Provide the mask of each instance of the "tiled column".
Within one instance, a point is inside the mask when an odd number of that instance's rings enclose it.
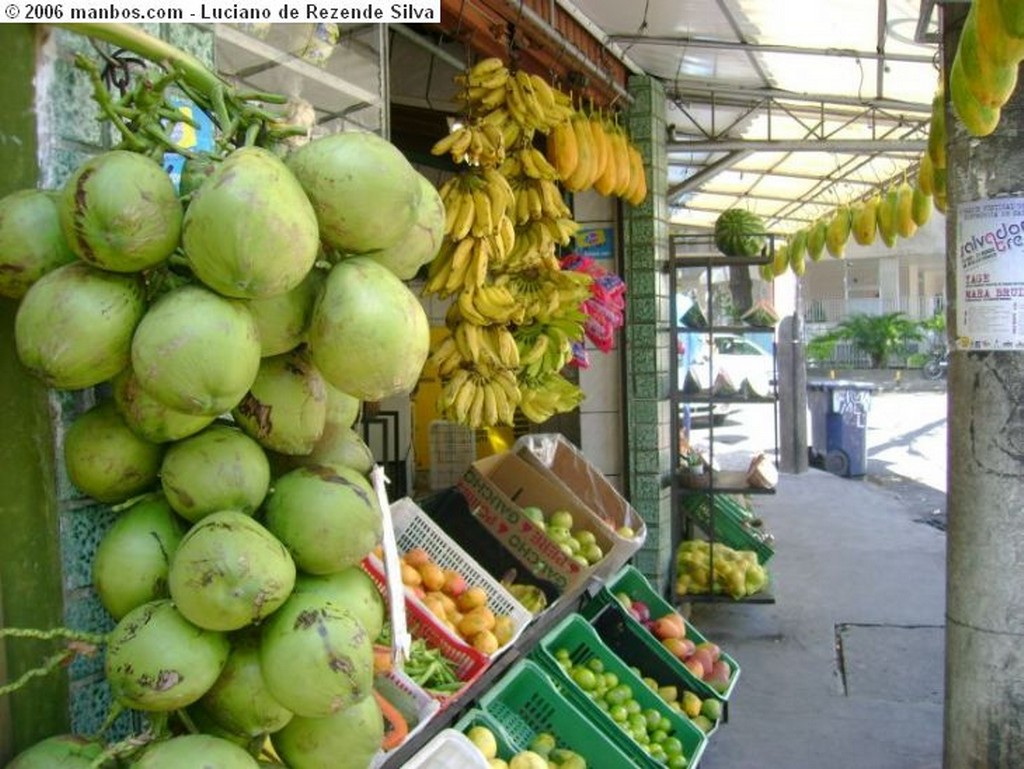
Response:
[[[661,83],[647,77],[631,77],[628,88],[634,99],[627,116],[632,141],[642,153],[650,193],[640,206],[625,206],[624,225],[625,278],[628,286],[627,317],[625,331],[626,390],[623,396],[627,413],[627,475],[630,501],[647,523],[648,537],[634,564],[657,585],[664,588],[670,577],[672,553],[671,502],[668,485],[670,462],[669,346],[670,342],[668,280],[668,228],[665,96]]]
[[[87,39],[71,31],[55,30],[45,44],[37,76],[37,108],[40,128],[39,151],[41,187],[57,190],[81,162],[113,145],[109,127],[98,122],[99,111],[91,97],[92,89],[87,75],[73,66],[76,52],[96,58],[96,53]],[[117,516],[109,507],[81,495],[68,479],[62,457],[63,437],[70,423],[97,400],[95,391],[51,392],[50,401],[57,456],[57,491],[64,602],[64,622],[68,627],[93,632],[106,632],[114,625],[92,588],[91,564],[98,542]],[[110,692],[103,675],[103,656],[97,655],[90,659],[79,659],[69,669],[70,726],[75,733],[88,734],[98,731],[110,707]],[[212,65],[213,54],[213,31],[189,25],[151,25],[142,26],[151,34],[161,37]],[[110,737],[138,727],[123,717]]]

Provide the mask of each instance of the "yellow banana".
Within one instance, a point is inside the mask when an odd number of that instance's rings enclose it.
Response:
[[[488,270],[490,254],[490,246],[489,239],[485,238],[478,238],[474,244],[471,268],[467,273],[467,282],[476,287],[482,286],[486,280]]]
[[[536,129],[547,130],[545,113],[537,98],[533,83],[528,74],[522,70],[518,70],[514,76],[517,85],[530,118],[530,125]]]
[[[455,421],[461,423],[466,423],[473,400],[474,400],[477,388],[473,379],[470,375],[461,384],[453,401],[452,410],[452,415]]]
[[[509,402],[507,396],[506,392],[498,380],[492,380],[489,384],[493,391],[492,396],[495,403],[495,414],[496,416],[494,424],[504,424],[511,425],[514,417],[514,409]]]
[[[469,371],[464,368],[460,368],[453,372],[451,377],[447,378],[443,385],[440,399],[442,412],[446,411],[451,408],[458,393],[459,389],[469,376]]]
[[[475,206],[471,195],[464,194],[463,198],[464,202],[460,205],[460,209],[453,222],[452,228],[449,234],[452,240],[460,241],[468,237],[473,227],[475,214]]]
[[[473,236],[478,239],[490,234],[493,230],[492,213],[490,199],[482,188],[475,188],[472,192],[472,196],[474,207],[474,223],[471,231]]]
[[[574,171],[579,161],[577,145],[574,132],[569,122],[565,121],[554,126],[548,135],[546,145],[546,157],[549,162],[556,170],[559,179],[567,179]]]
[[[470,83],[473,80],[487,77],[498,71],[506,68],[503,61],[497,57],[487,57],[476,62],[465,76]]]
[[[514,369],[519,367],[519,352],[512,333],[504,326],[499,326],[496,331],[498,355],[499,360],[504,366]]]
[[[501,218],[499,225],[499,236],[501,240],[503,258],[507,256],[513,249],[516,237],[514,225],[510,216],[505,216]]]
[[[554,121],[559,112],[559,108],[556,102],[552,88],[544,79],[536,75],[530,75],[529,79],[531,83],[533,91],[540,106],[546,122],[550,123]]]
[[[497,402],[495,394],[496,384],[492,381],[487,381],[482,388],[484,395],[483,399],[482,418],[482,424],[485,426],[493,426],[498,424],[499,418]]]
[[[481,383],[476,383],[474,389],[473,398],[466,417],[466,422],[470,427],[477,428],[482,427],[483,408],[485,388]]]
[[[444,285],[445,292],[449,294],[459,289],[465,282],[466,274],[471,261],[474,239],[466,238],[457,242],[452,252],[449,273]]]
[[[475,291],[472,286],[465,286],[459,293],[456,305],[459,313],[464,320],[480,326],[488,324],[490,320],[479,312],[474,305]]]
[[[436,142],[431,149],[431,155],[440,156],[450,152],[456,141],[462,139],[462,135],[463,128],[449,133]]]
[[[429,294],[440,294],[444,292],[451,270],[451,261],[447,252],[443,248],[431,263],[428,269],[428,279],[423,290]]]

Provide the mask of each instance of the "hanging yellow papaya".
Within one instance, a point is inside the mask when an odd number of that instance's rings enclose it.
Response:
[[[924,194],[930,197],[933,193],[934,187],[934,175],[932,161],[929,154],[926,152],[922,154],[919,167],[917,179],[918,185]]]
[[[1016,87],[1018,68],[1016,64],[1001,64],[994,61],[980,45],[977,34],[976,16],[972,5],[964,23],[955,56],[959,59],[970,91],[977,101],[983,106],[991,108],[1000,107],[1008,100]]]
[[[603,171],[594,183],[594,189],[604,196],[609,196],[613,194],[618,182],[617,170],[618,166],[615,155],[615,140],[614,133],[616,129],[611,128],[607,123],[602,128],[605,134],[607,145],[607,156]]]
[[[928,153],[932,162],[933,168],[946,168],[946,133],[944,95],[944,82],[940,76],[936,93],[933,97],[927,144]]]
[[[867,246],[874,243],[877,230],[877,210],[882,198],[877,193],[866,200],[854,203],[851,210],[852,222],[852,233],[855,241],[858,245]]]
[[[810,228],[807,237],[807,252],[812,261],[817,261],[821,259],[824,253],[827,230],[827,223],[824,217],[819,217]]]
[[[1018,0],[998,0],[998,5],[1004,29],[1008,35],[1018,39],[1024,38],[1024,5]]]
[[[850,207],[844,204],[837,207],[827,227],[826,236],[826,248],[832,257],[842,259],[845,255],[845,248],[850,235],[852,222]]]
[[[999,107],[987,107],[978,102],[972,93],[968,85],[966,76],[963,70],[961,58],[957,55],[954,59],[950,74],[950,98],[957,115],[968,132],[977,137],[983,137],[992,133],[998,125],[1000,119],[1001,111]]]
[[[1000,9],[1000,0],[974,0],[971,10],[975,13],[978,40],[980,45],[987,53],[990,60],[998,66],[1017,65],[1024,57],[1024,39],[1011,35],[1004,23],[1003,15]],[[1012,4],[1020,6],[1018,0],[1014,0]]]
[[[898,232],[899,194],[896,188],[890,185],[876,207],[876,221],[877,231],[881,236],[882,240],[887,247],[892,248],[896,243]]]
[[[910,238],[915,234],[918,226],[913,216],[913,207],[914,189],[905,179],[897,189],[897,206],[896,229],[898,236],[904,238]]]
[[[770,282],[774,280],[775,276],[772,263],[762,263],[759,267],[759,271],[761,279],[767,282]]]
[[[577,147],[578,161],[575,169],[564,181],[565,188],[573,192],[579,192],[588,188],[593,174],[594,150],[589,122],[585,116],[577,112],[570,118],[570,126],[573,131]]]
[[[921,187],[918,186],[914,188],[912,196],[912,217],[914,222],[918,227],[923,226],[929,220],[931,212],[932,204],[931,195],[925,193]]]
[[[947,209],[947,172],[945,168],[936,168],[934,171],[934,180],[933,203],[936,209],[941,213],[945,214]]]
[[[608,137],[604,130],[602,121],[597,113],[590,113],[589,124],[594,152],[594,160],[591,179],[588,186],[594,186],[605,170],[607,164],[612,159]]]
[[[786,243],[775,244],[772,265],[773,274],[777,277],[783,275],[789,267],[788,248]]]

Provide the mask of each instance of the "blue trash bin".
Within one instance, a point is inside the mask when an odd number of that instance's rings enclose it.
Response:
[[[875,389],[874,384],[839,380],[808,380],[808,404],[811,412],[812,434],[811,448],[812,458],[823,464],[825,470],[846,477],[865,475],[867,468],[867,418],[870,407],[871,396]]]

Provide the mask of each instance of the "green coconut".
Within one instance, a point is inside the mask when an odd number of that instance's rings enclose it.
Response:
[[[429,323],[424,309],[418,298],[391,271],[367,257],[345,259],[333,267],[327,278],[323,292],[315,306],[308,336],[308,345],[313,362],[330,385],[360,400],[373,401],[411,391],[418,381],[429,350]]]
[[[103,536],[97,548],[92,567],[93,586],[101,602],[114,619],[119,619],[135,608],[145,603],[169,596],[167,580],[170,561],[185,533],[185,523],[177,516],[163,497],[154,495],[138,502],[120,516]]]
[[[383,250],[396,245],[413,225],[422,193],[418,173],[394,145],[375,134],[353,132],[332,134],[312,141],[290,154],[285,161],[304,189],[315,210],[322,242],[339,252],[356,254]]]
[[[319,248],[319,236],[316,216],[302,188],[282,161],[264,148],[244,147],[231,153],[202,184],[191,200],[184,218],[182,241],[191,269],[203,283],[224,296],[247,299],[272,296],[286,292],[298,286],[313,267]]]
[[[111,378],[128,365],[133,334],[145,311],[144,287],[137,277],[105,273],[78,261],[55,269],[41,278],[29,288],[19,305],[15,321],[15,340],[19,358],[26,368],[52,388],[72,390],[95,386]]]
[[[322,575],[301,574],[297,577],[293,593],[297,594],[318,595],[330,601],[339,607],[352,613],[361,623],[373,640],[379,637],[384,624],[386,606],[380,591],[373,579],[360,566],[352,566],[334,574]]]
[[[227,299],[197,285],[184,285],[166,294],[153,305],[138,325],[131,347],[131,364],[140,385],[158,401],[177,411],[195,415],[216,416],[234,408],[250,388],[259,369],[260,347],[258,330],[254,319],[243,302]]]
[[[143,390],[129,366],[116,376],[111,383],[114,402],[117,409],[129,427],[139,436],[151,442],[162,443],[179,440],[194,435],[209,425],[216,418],[212,416],[198,416],[176,411],[166,406]]]
[[[295,469],[278,478],[274,488],[264,505],[266,527],[288,547],[299,568],[309,574],[330,574],[358,564],[379,542],[382,534],[381,512],[372,487],[358,471],[341,466],[311,465]]]
[[[368,696],[346,709],[324,718],[296,717],[282,730],[270,737],[275,751],[291,769],[366,769],[380,748],[384,735],[384,719],[374,696]]]
[[[231,645],[224,634],[203,629],[187,621],[169,600],[157,600],[135,608],[121,619],[108,636],[105,663],[105,674],[115,700],[126,707],[147,711],[170,711],[195,703],[215,683],[228,658]]]
[[[355,470],[363,475],[368,475],[376,462],[371,450],[360,435],[351,428],[328,425],[320,439],[307,456],[298,458],[301,464],[314,464],[341,465]]]
[[[174,510],[189,521],[197,522],[207,515],[223,510],[232,510],[251,515],[263,502],[270,485],[270,467],[265,453],[255,441],[236,428],[223,424],[215,424],[198,434],[171,445],[166,453],[160,471],[161,484],[168,501]]]
[[[172,182],[159,163],[139,153],[115,150],[91,158],[78,167],[62,188],[59,205],[60,223],[67,242],[80,259],[103,269],[118,272],[136,272],[155,266],[168,257],[178,245],[182,227],[182,208]]]
[[[331,385],[325,380],[327,396],[327,408],[325,418],[326,424],[347,427],[352,427],[359,416],[361,401],[357,398],[341,391]]]
[[[262,357],[268,357],[278,355],[291,351],[304,341],[312,313],[312,310],[325,276],[324,270],[313,269],[299,285],[287,292],[270,297],[250,300],[248,306],[256,321],[259,331]]]
[[[290,353],[262,359],[256,379],[249,391],[232,413],[237,424],[264,447],[283,454],[298,455],[308,454],[324,432],[327,396],[323,379],[303,350]]]
[[[152,744],[143,753],[132,765],[137,769],[257,769],[259,765],[255,759],[241,747],[225,739],[205,734],[192,734],[174,737],[170,739]]]
[[[344,710],[372,693],[373,675],[373,643],[367,631],[354,615],[318,595],[301,594],[293,596],[265,622],[261,632],[260,649],[261,670],[267,689],[278,702],[297,716],[321,718]]]
[[[285,602],[292,590],[296,574],[295,564],[287,550],[269,531],[247,514],[234,511],[221,511],[206,516],[189,530],[174,553],[168,575],[170,595],[181,614],[192,623],[207,630],[224,631],[236,630],[259,621],[273,612]]]
[[[56,197],[53,193],[40,190],[22,190],[0,198],[0,296],[16,299],[22,298],[31,285],[44,275],[65,264],[72,262],[75,258],[66,241],[60,228]]]
[[[227,732],[252,738],[277,731],[285,726],[294,715],[274,699],[267,689],[261,672],[258,637],[250,634],[239,634],[233,639],[231,652],[227,662],[218,679],[198,703],[210,717]]]
[[[91,769],[93,762],[103,751],[103,744],[74,735],[56,735],[41,740],[17,755],[10,763],[6,764],[6,769]],[[104,762],[101,766],[106,767],[110,763]]]
[[[149,442],[136,435],[121,418],[112,402],[104,401],[77,417],[68,429],[64,441],[64,458],[68,477],[81,492],[101,502],[112,503],[122,502],[148,489],[156,484],[164,449],[162,445]]]
[[[371,252],[366,255],[386,267],[402,280],[411,280],[423,265],[430,263],[439,251],[444,234],[445,224],[445,207],[436,188],[420,174],[418,180],[421,191],[421,196],[413,224],[400,241],[386,249]]]

